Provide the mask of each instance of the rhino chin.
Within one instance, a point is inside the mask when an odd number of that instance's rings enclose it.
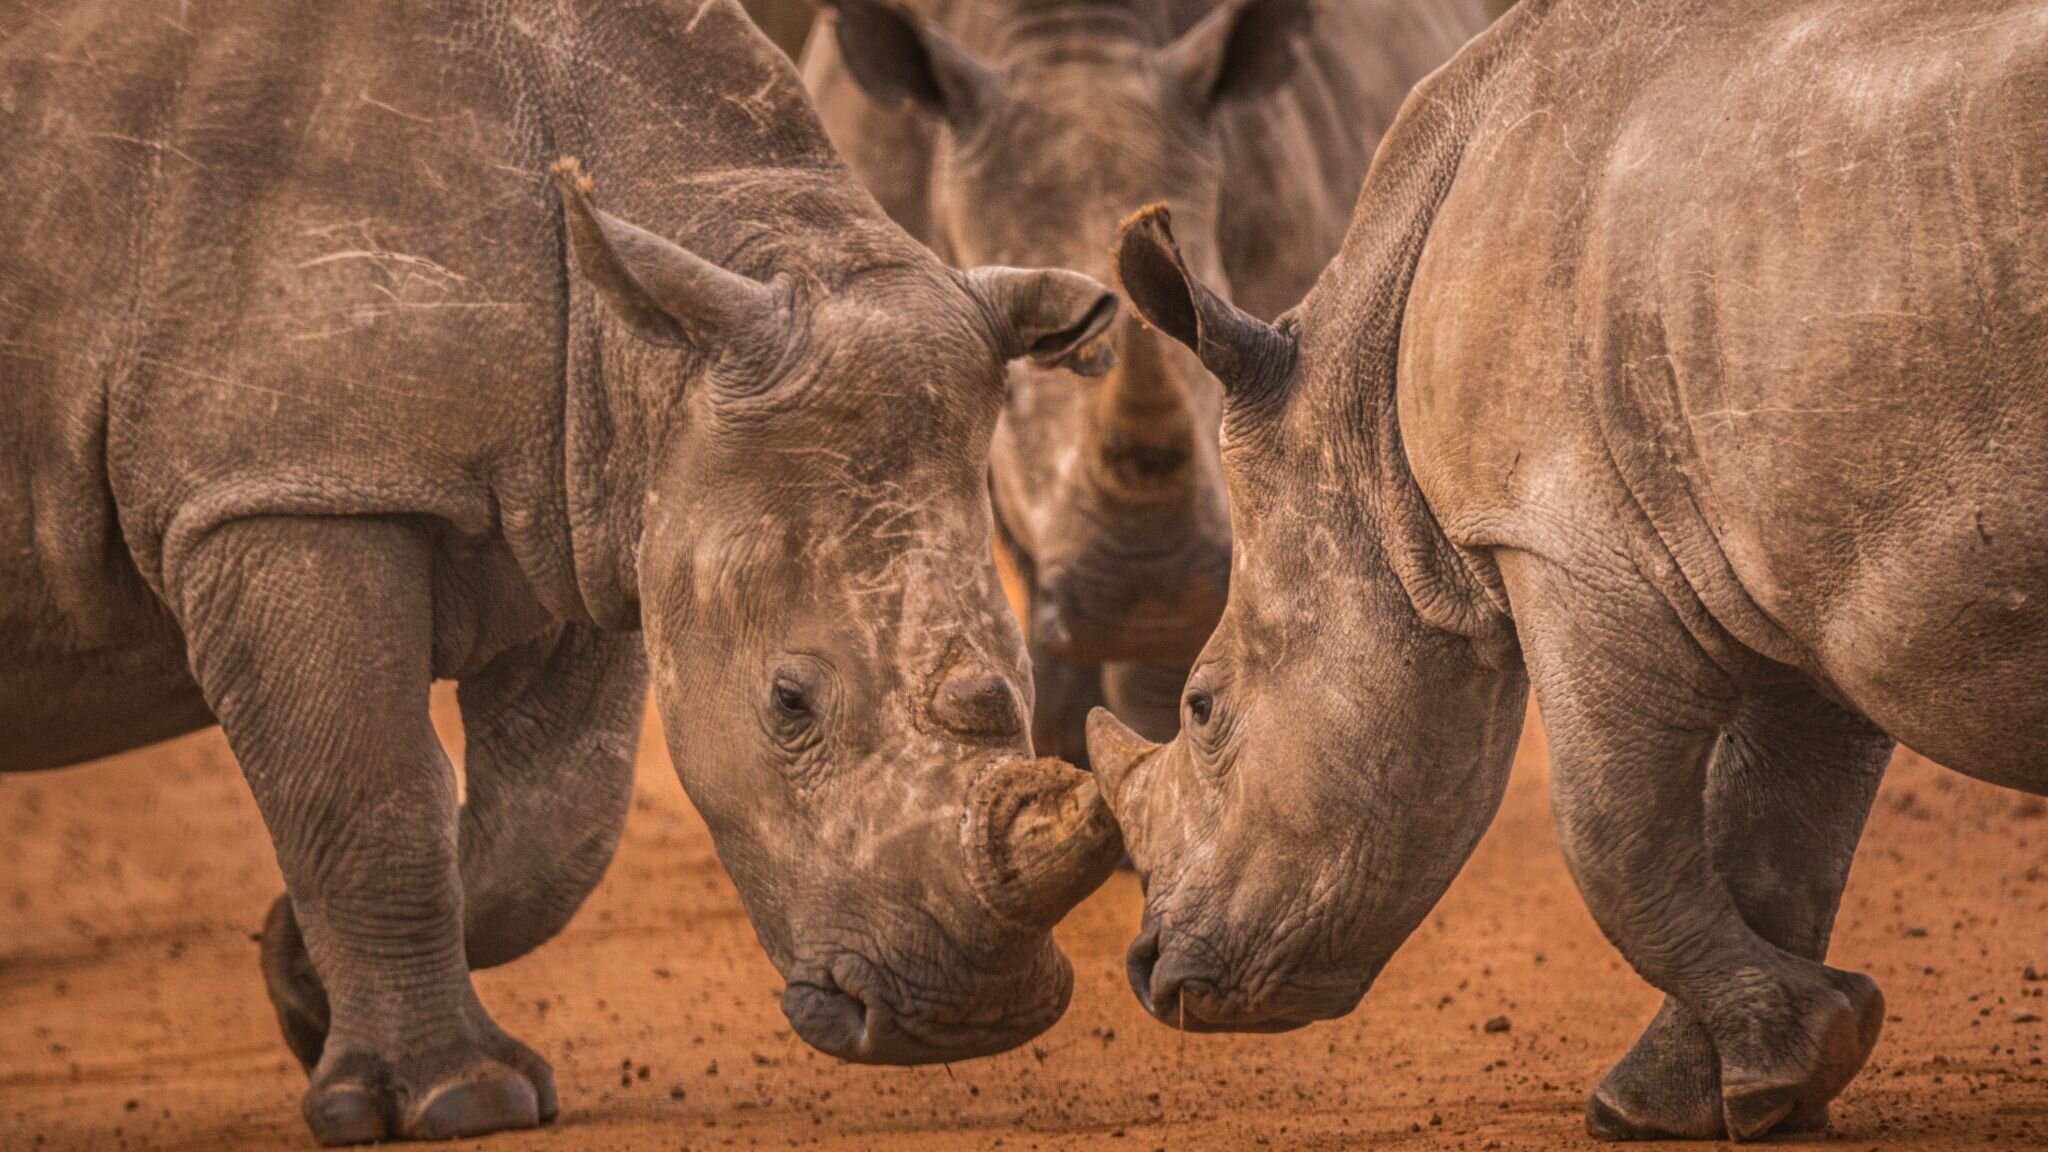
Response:
[[[905,1066],[956,1061],[997,1054],[1014,1048],[1043,1033],[1061,1018],[1072,996],[1072,969],[1048,941],[1052,964],[1051,973],[1037,970],[1024,974],[1022,981],[1003,980],[969,989],[963,999],[975,1003],[1003,1000],[1020,992],[1024,1007],[993,1019],[946,1020],[899,1010],[863,982],[868,975],[863,961],[846,956],[832,966],[845,980],[827,970],[788,983],[781,997],[781,1007],[797,1035],[817,1050],[852,1063]]]

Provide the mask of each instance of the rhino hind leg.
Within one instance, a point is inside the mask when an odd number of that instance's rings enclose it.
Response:
[[[219,527],[177,554],[165,573],[166,593],[188,636],[194,673],[230,740],[271,834],[290,895],[289,920],[274,912],[276,947],[266,938],[266,971],[291,993],[287,1033],[300,1056],[312,1055],[320,992],[328,1012],[302,1110],[317,1140],[330,1145],[397,1139],[444,1139],[537,1125],[555,1111],[551,1071],[541,1058],[499,1030],[474,993],[463,952],[463,901],[456,845],[456,781],[428,717],[433,618],[430,545],[418,528],[393,520],[287,518],[240,521]],[[292,929],[303,943],[304,968],[290,954]]]
[[[1747,694],[1714,750],[1708,773],[1705,819],[1715,866],[1749,926],[1773,945],[1810,960],[1824,959],[1836,910],[1862,829],[1892,747],[1892,741],[1864,719],[1842,710],[1802,684],[1783,684]],[[1609,1140],[1718,1139],[1724,1136],[1718,1057],[1705,1027],[1679,1000],[1670,996],[1626,1056],[1607,1073],[1589,1100],[1586,1119],[1589,1134]],[[1772,1130],[1777,1135],[1824,1131],[1829,1118],[1826,1103],[1791,1114]],[[1862,1025],[1874,1035],[1882,1022],[1881,998],[1865,999]]]
[[[1722,1118],[1728,1137],[1741,1141],[1766,1135],[1791,1117],[1812,1115],[1845,1086],[1868,1058],[1883,1003],[1871,981],[1778,947],[1744,920],[1732,884],[1720,874],[1709,839],[1708,770],[1724,727],[1737,720],[1740,695],[1726,670],[1705,652],[1668,602],[1635,571],[1574,571],[1568,576],[1539,558],[1515,553],[1501,564],[1550,741],[1554,805],[1560,840],[1578,887],[1597,923],[1639,974],[1684,1005],[1708,1033],[1718,1059]]]
[[[601,879],[617,849],[632,802],[636,750],[646,695],[646,659],[643,638],[573,624],[500,657],[458,687],[465,729],[468,796],[460,817],[460,864],[464,897],[466,958],[473,969],[493,967],[516,959],[559,933]]]

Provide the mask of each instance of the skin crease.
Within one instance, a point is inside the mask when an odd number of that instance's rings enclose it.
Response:
[[[2048,593],[2042,299],[2048,28],[2036,3],[1685,3],[1629,6],[1526,0],[1411,98],[1372,170],[1343,250],[1299,309],[1267,326],[1193,283],[1161,213],[1138,218],[1123,234],[1118,270],[1134,307],[1200,353],[1229,391],[1222,436],[1237,536],[1229,606],[1187,687],[1182,738],[1154,747],[1098,711],[1090,723],[1094,760],[1149,890],[1131,978],[1158,1017],[1205,1027],[1276,1027],[1346,1009],[1448,884],[1495,811],[1520,723],[1525,675],[1545,713],[1561,841],[1588,908],[1635,969],[1669,997],[1641,1040],[1593,1093],[1587,1123],[1601,1137],[1748,1138],[1815,1127],[1876,1044],[1884,1002],[1868,979],[1821,963],[1854,847],[1894,739],[1969,776],[2048,793],[2035,747],[2048,727]]]
[[[0,771],[52,768],[220,722],[249,778],[288,884],[263,933],[264,970],[287,1040],[311,1074],[304,1113],[323,1143],[471,1135],[548,1120],[557,1108],[548,1064],[491,1022],[467,973],[520,956],[559,930],[602,874],[623,826],[649,663],[674,761],[788,986],[783,1003],[799,1035],[847,1059],[898,1063],[960,1058],[1020,1044],[1058,1018],[1072,982],[1049,928],[1114,867],[1122,849],[1090,777],[1029,754],[1027,658],[993,571],[986,449],[1002,402],[1006,358],[1093,358],[1117,299],[1083,275],[998,268],[953,272],[887,219],[831,151],[792,67],[730,3],[334,7],[263,0],[138,19],[127,5],[78,3],[23,25],[0,50],[0,130],[15,196],[0,242]],[[466,804],[427,718],[431,681],[456,679],[468,741]]]
[[[1254,314],[1269,318],[1299,298],[1337,248],[1373,150],[1409,88],[1487,23],[1479,0],[1355,0],[1318,6],[1295,0],[921,0],[901,5],[849,0],[828,7],[805,50],[804,72],[829,133],[890,214],[952,262],[1068,267],[1106,280],[1117,223],[1147,203],[1170,203],[1190,255],[1205,278]],[[1081,756],[1086,710],[1101,701],[1155,739],[1177,731],[1179,687],[1221,611],[1229,566],[1229,502],[1215,450],[1222,391],[1193,355],[1131,319],[1115,333],[1121,363],[1097,382],[1063,370],[1015,365],[994,446],[991,481],[1004,542],[1032,593],[1028,629],[1037,688],[1034,741],[1040,753]]]

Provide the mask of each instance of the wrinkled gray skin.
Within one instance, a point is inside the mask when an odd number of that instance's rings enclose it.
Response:
[[[1082,0],[922,0],[899,7],[874,0],[836,0],[813,34],[803,65],[829,133],[890,214],[952,262],[1068,267],[1107,279],[1118,222],[1149,203],[1170,204],[1193,264],[1216,290],[1263,318],[1297,301],[1339,246],[1372,152],[1410,87],[1486,25],[1480,0]],[[992,455],[998,524],[1031,592],[1028,631],[1038,690],[1033,739],[1042,754],[1080,756],[1086,710],[1104,699],[1146,734],[1163,739],[1177,731],[1179,687],[1222,610],[1229,574],[1229,503],[1215,448],[1222,390],[1191,353],[1130,319],[1115,334],[1121,363],[1097,382],[1063,369],[1016,365]]]
[[[265,928],[265,969],[288,1039],[312,1074],[304,1112],[322,1142],[466,1135],[546,1121],[557,1107],[547,1064],[493,1025],[467,973],[520,956],[559,930],[603,872],[626,816],[647,660],[674,760],[787,987],[782,1004],[800,1036],[846,1059],[906,1063],[991,1053],[1039,1033],[1064,1009],[1072,977],[1048,930],[1122,854],[1091,777],[1028,755],[1028,662],[993,569],[986,455],[1011,355],[1077,356],[1114,323],[1116,297],[1075,273],[948,269],[886,218],[831,152],[793,69],[727,0],[659,4],[165,3],[78,3],[0,18],[0,134],[12,207],[0,224],[0,770],[52,768],[220,722],[252,785],[290,890]],[[428,719],[428,686],[456,679],[468,743],[466,805]],[[602,213],[576,165],[548,166],[566,151],[602,176]]]
[[[1118,263],[1128,297],[1154,324],[1195,346],[1229,391],[1223,441],[1237,535],[1230,603],[1187,688],[1183,737],[1154,748],[1099,712],[1090,722],[1095,764],[1150,888],[1130,976],[1155,1016],[1205,1027],[1276,1027],[1344,1012],[1444,890],[1497,809],[1531,683],[1548,730],[1560,840],[1601,928],[1668,1000],[1642,1039],[1593,1094],[1587,1121],[1599,1136],[1753,1137],[1814,1126],[1874,1046],[1884,1009],[1870,980],[1822,964],[1851,854],[1894,739],[1980,780],[2048,792],[2048,327],[2048,14],[2036,0],[1609,4],[1601,0],[1528,0],[1418,90],[1385,140],[1342,252],[1298,310],[1267,326],[1198,286],[1158,213],[1133,222]]]

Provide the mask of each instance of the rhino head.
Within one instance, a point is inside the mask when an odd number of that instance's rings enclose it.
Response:
[[[957,274],[885,222],[855,222],[827,242],[859,249],[854,272],[823,281],[801,265],[763,281],[725,268],[594,207],[589,180],[569,161],[556,168],[572,249],[585,278],[639,341],[682,351],[648,370],[680,372],[652,418],[635,578],[665,734],[684,787],[706,822],[766,951],[787,981],[781,1004],[797,1033],[820,1050],[857,1062],[911,1063],[965,1058],[1010,1048],[1047,1028],[1064,1010],[1073,979],[1050,928],[1115,867],[1121,843],[1091,777],[1060,762],[1032,758],[1025,726],[1031,682],[1020,636],[993,569],[986,449],[1003,397],[1005,360],[1024,355],[1049,364],[1090,353],[1119,311],[1114,295],[1080,274],[992,268]],[[606,356],[654,356],[631,341]],[[586,519],[612,514],[610,505],[576,510]]]
[[[1527,681],[1509,638],[1472,639],[1427,618],[1403,575],[1414,560],[1396,521],[1413,514],[1381,480],[1382,453],[1400,454],[1355,382],[1362,351],[1341,319],[1323,324],[1317,297],[1272,325],[1242,313],[1203,286],[1184,263],[1163,210],[1137,217],[1120,240],[1119,268],[1130,302],[1160,329],[1194,348],[1227,389],[1221,456],[1231,493],[1235,538],[1229,601],[1183,692],[1180,735],[1164,746],[1146,742],[1099,708],[1089,719],[1090,756],[1147,889],[1143,926],[1126,959],[1131,986],[1156,1019],[1192,1030],[1280,1030],[1346,1014],[1448,886],[1498,807],[1520,728]]]
[[[1166,44],[1141,4],[1123,8],[1007,2],[971,6],[979,41],[1002,47],[984,60],[939,25],[880,0],[834,0],[837,45],[848,71],[870,98],[884,105],[911,104],[935,124],[930,195],[932,240],[953,262],[1072,268],[1106,280],[1118,221],[1141,205],[1162,200],[1174,205],[1196,262],[1211,283],[1224,284],[1217,230],[1222,173],[1218,110],[1272,92],[1288,74],[1311,5],[1305,0],[1230,0]],[[995,509],[1032,583],[1032,642],[1047,653],[1075,661],[1187,661],[1198,651],[1221,611],[1229,570],[1229,514],[1214,442],[1222,395],[1190,351],[1128,319],[1112,333],[1119,364],[1097,380],[1044,363],[1018,362],[993,448]]]

